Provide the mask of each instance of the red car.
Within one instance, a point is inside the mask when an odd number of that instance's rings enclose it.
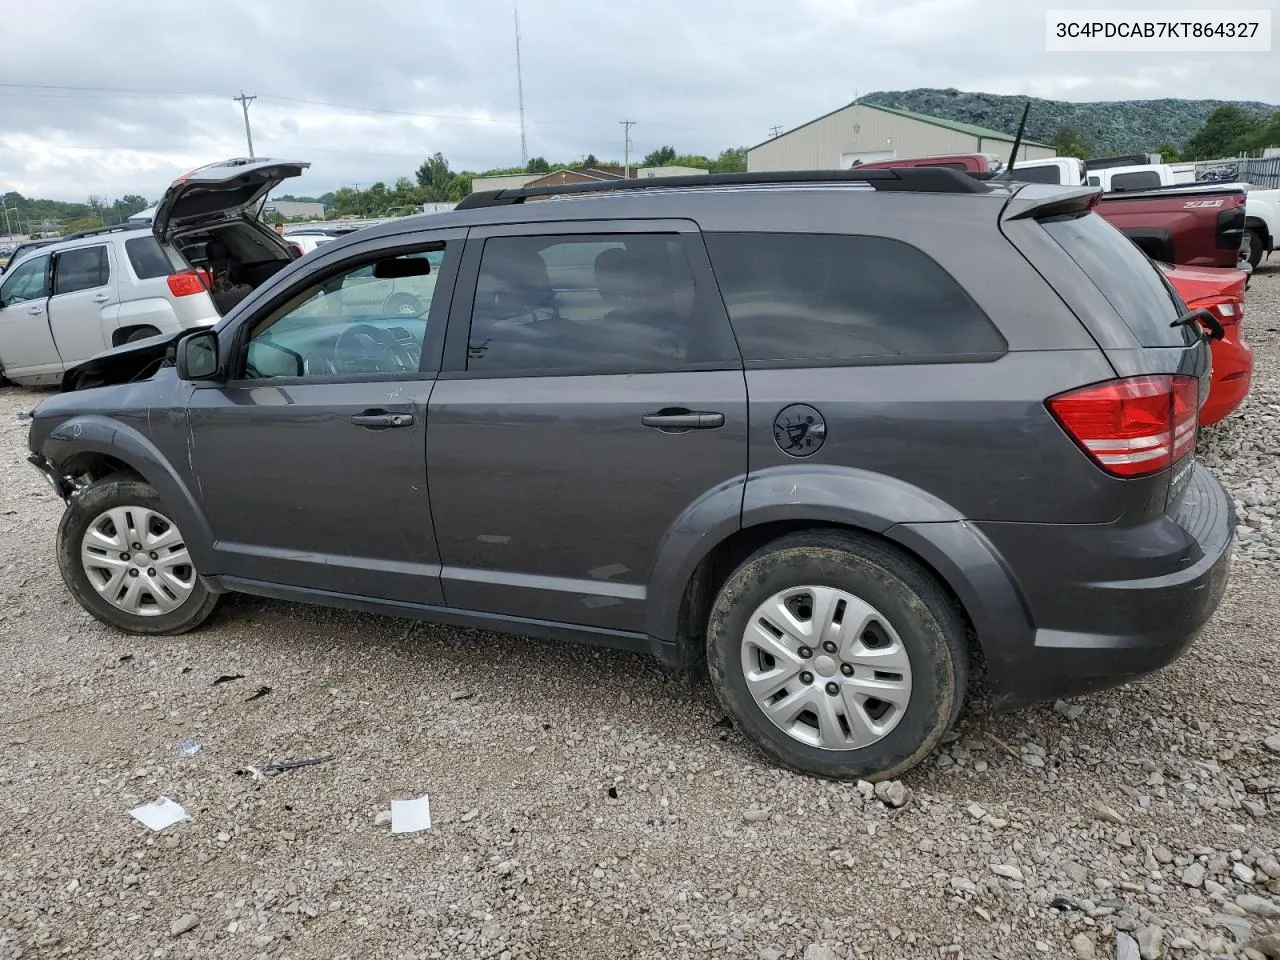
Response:
[[[1217,317],[1226,332],[1223,340],[1210,340],[1212,353],[1212,373],[1209,397],[1200,410],[1199,421],[1202,427],[1221,421],[1242,403],[1249,391],[1253,362],[1252,351],[1243,338],[1242,324],[1245,286],[1249,275],[1239,270],[1207,267],[1197,267],[1159,263],[1162,270],[1189,308],[1205,308]]]

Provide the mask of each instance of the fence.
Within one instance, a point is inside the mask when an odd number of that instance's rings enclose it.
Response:
[[[1261,189],[1273,189],[1280,188],[1280,157],[1250,159],[1244,158],[1201,162],[1196,163],[1196,182],[1245,182]]]

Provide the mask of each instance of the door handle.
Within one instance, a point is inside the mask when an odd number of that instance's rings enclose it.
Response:
[[[28,309],[28,313],[32,315],[41,315],[44,311],[44,306],[33,306]]]
[[[641,423],[645,426],[668,431],[700,429],[712,429],[724,426],[726,417],[721,413],[682,410],[664,410],[657,413],[642,416]]]
[[[110,300],[109,295],[105,294],[99,294],[92,298],[93,302],[101,304],[106,303]]]
[[[371,429],[386,429],[412,426],[414,422],[413,414],[406,413],[394,413],[377,410],[370,410],[350,417],[350,422],[355,425]]]

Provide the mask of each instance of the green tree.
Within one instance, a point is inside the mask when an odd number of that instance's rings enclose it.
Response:
[[[674,161],[677,156],[675,149],[671,146],[664,146],[651,152],[644,157],[639,166],[644,167],[657,167],[669,165]]]
[[[529,160],[524,172],[529,173],[547,173],[551,172],[552,167],[544,157],[534,157]]]
[[[1280,146],[1280,112],[1275,112],[1268,120],[1260,123],[1254,131],[1243,137],[1233,145],[1233,153],[1250,152],[1260,152],[1266,148]]]
[[[1191,138],[1183,152],[1188,159],[1199,160],[1208,160],[1228,157],[1240,151],[1245,143],[1258,133],[1262,125],[1260,120],[1233,103],[1215,109],[1199,131]]]
[[[1174,163],[1179,161],[1179,156],[1177,150],[1171,144],[1165,143],[1158,148],[1162,163]]]
[[[593,153],[589,153],[583,160],[583,166],[592,168],[600,166],[600,162]]]
[[[669,165],[676,166],[680,166],[703,169],[710,169],[712,165],[711,161],[707,157],[700,155],[691,155],[678,155],[672,158]]]
[[[447,182],[450,173],[448,163],[441,153],[437,152],[428,158],[415,172],[416,179],[419,186],[430,189]]]
[[[1049,144],[1055,148],[1060,156],[1087,159],[1093,154],[1095,147],[1093,139],[1089,134],[1078,126],[1067,125],[1059,128],[1049,140]]]
[[[746,159],[747,147],[738,147],[723,150],[711,166],[711,173],[722,173],[745,172],[747,168]]]

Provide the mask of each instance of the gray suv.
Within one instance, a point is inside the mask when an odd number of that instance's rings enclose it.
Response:
[[[30,457],[68,504],[58,532],[58,563],[71,594],[99,620],[135,634],[180,633],[201,624],[227,590],[649,652],[694,677],[704,669],[735,724],[777,763],[833,779],[894,777],[928,755],[957,716],[979,654],[995,701],[1008,706],[1095,690],[1159,669],[1184,651],[1219,604],[1229,572],[1234,528],[1231,500],[1192,455],[1210,361],[1200,324],[1144,254],[1092,211],[1096,189],[979,181],[951,170],[749,174],[474,194],[451,213],[401,219],[333,242],[279,271],[210,329],[120,348],[69,372],[63,391],[34,409]],[[387,310],[391,292],[411,291],[417,308]]]

